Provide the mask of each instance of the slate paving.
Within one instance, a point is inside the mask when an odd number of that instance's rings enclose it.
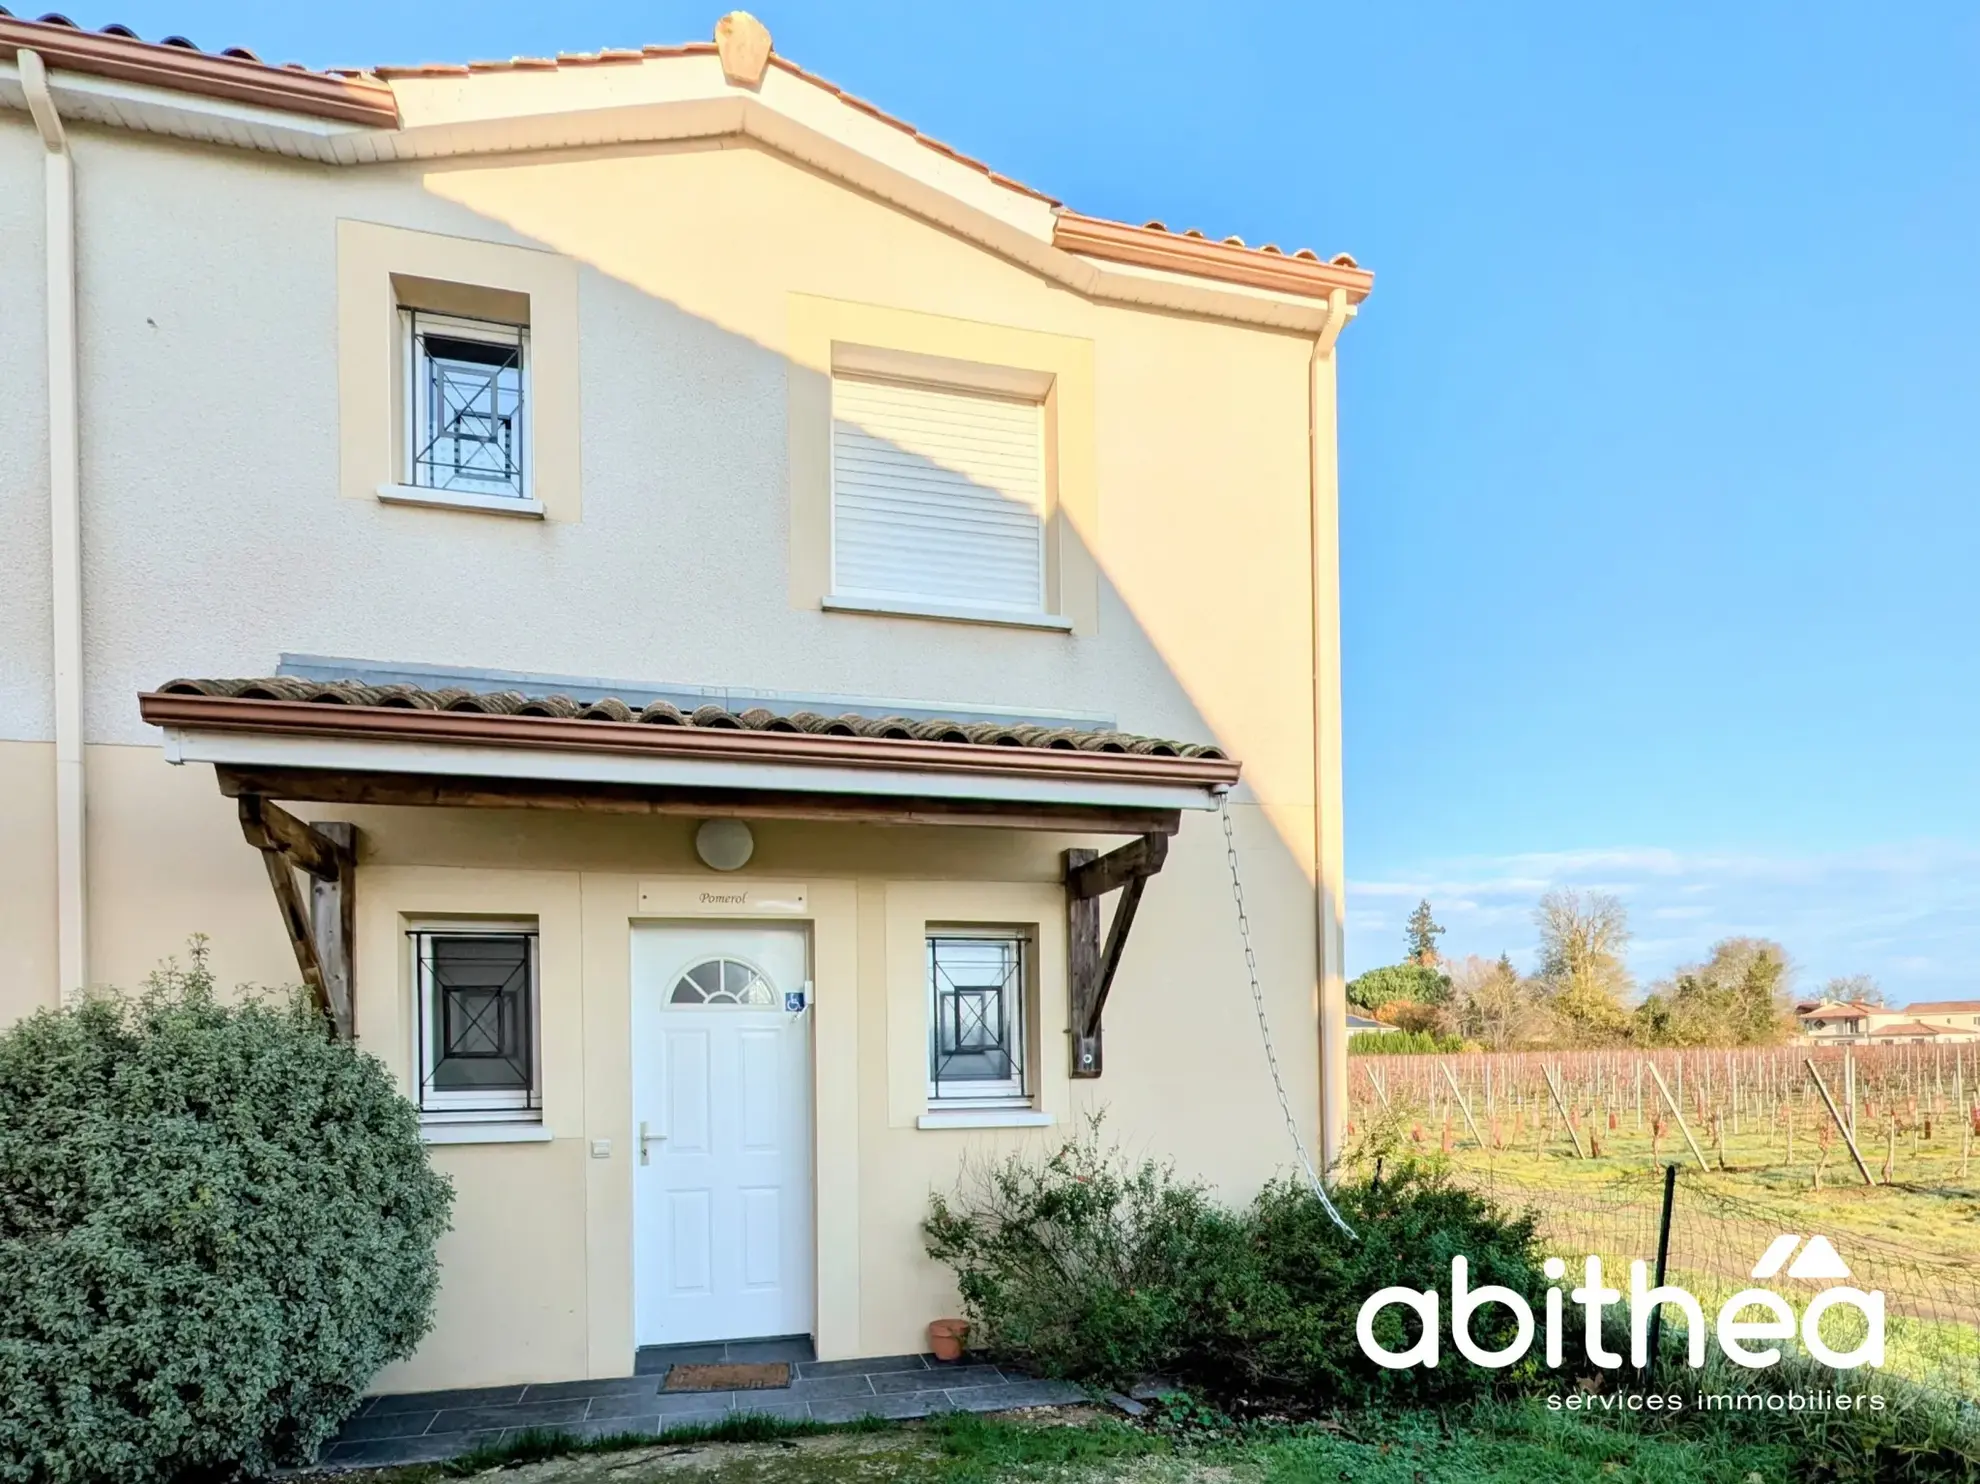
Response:
[[[847,1422],[866,1417],[909,1419],[953,1411],[983,1412],[1086,1401],[1085,1391],[1072,1383],[1044,1381],[976,1361],[942,1362],[927,1354],[817,1362],[809,1338],[643,1348],[632,1377],[372,1397],[322,1451],[318,1464],[334,1468],[376,1467],[439,1461],[531,1431],[554,1431],[582,1440],[625,1434],[661,1435],[672,1429],[709,1424],[733,1413],[755,1413],[795,1420]],[[791,1362],[792,1382],[785,1388],[697,1393],[661,1391],[672,1364]]]

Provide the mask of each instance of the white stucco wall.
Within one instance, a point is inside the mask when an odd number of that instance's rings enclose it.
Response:
[[[1304,344],[1299,338],[1096,307],[913,220],[750,149],[439,171],[397,166],[355,172],[78,128],[89,740],[148,744],[132,697],[175,673],[264,673],[285,652],[1112,713],[1125,728],[1191,736],[1270,717],[1247,742],[1254,785],[1287,753],[1280,796],[1298,799],[1311,701],[1294,694],[1305,662],[1260,627],[1279,620],[1296,637],[1306,608]],[[799,611],[788,603],[786,375],[780,340],[788,289],[1093,338],[1099,403],[1101,625],[1091,638]],[[553,248],[580,260],[584,519],[529,525],[338,498],[335,223],[340,216]],[[1205,624],[1246,639],[1236,713],[1207,719],[1187,691],[1206,682],[1160,650]],[[0,689],[0,737],[48,734],[33,660]],[[3,611],[26,633],[47,622],[40,562]],[[9,301],[38,270],[37,243],[8,233]],[[38,478],[8,471],[7,498],[33,504]],[[11,118],[0,132],[10,163],[33,139]],[[8,423],[41,443],[31,415]]]
[[[222,979],[293,977],[264,877],[206,770],[168,768],[135,697],[171,676],[267,674],[284,653],[1110,715],[1125,729],[1222,742],[1247,768],[1236,811],[1267,994],[1293,1099],[1312,1144],[1318,1097],[1308,339],[1092,303],[906,215],[753,148],[669,148],[342,170],[77,126],[92,955],[96,978],[129,984],[194,931],[212,932]],[[1098,625],[1077,635],[829,613],[793,600],[792,380],[819,374],[791,360],[795,296],[942,320],[962,344],[986,326],[1090,346],[1095,511],[1078,533],[1098,571]],[[340,472],[338,221],[358,220],[557,253],[577,263],[582,518],[537,523],[384,505],[348,494]],[[963,1140],[930,1138],[886,1114],[888,1078],[919,1076],[920,1034],[888,1040],[888,1004],[921,991],[887,970],[885,900],[903,882],[1024,883],[1054,902],[1063,838],[766,825],[756,868],[831,884],[846,946],[839,984],[858,993],[858,1230],[820,1238],[822,1256],[867,1274],[836,1344],[904,1349],[945,1293],[943,1276],[918,1257],[913,1225],[930,1186],[952,1180]],[[1072,1107],[1107,1107],[1122,1137],[1243,1194],[1288,1158],[1249,1013],[1216,820],[1196,814],[1148,894],[1108,1012],[1106,1077],[1078,1088]],[[24,118],[0,113],[0,323],[10,374],[0,380],[0,506],[10,559],[0,566],[0,824],[19,847],[0,857],[0,1020],[53,999],[45,430],[40,372],[39,146]],[[538,1339],[565,1369],[622,1366],[627,1215],[600,1167],[584,1222],[569,1201],[578,1137],[622,1134],[626,1105],[587,1069],[588,1119],[537,1160],[503,1151],[448,1156],[468,1186],[464,1211],[540,1208],[542,1262],[597,1312],[544,1318]],[[360,812],[377,883],[466,870],[503,892],[524,872],[566,873],[606,892],[651,869],[692,870],[684,822],[396,809]],[[529,1345],[491,1351],[464,1320],[439,1334],[397,1384],[471,1384],[527,1374]],[[490,1312],[510,1249],[472,1222],[450,1239],[447,1314]],[[624,906],[585,924],[601,953],[625,940]],[[362,891],[373,948],[392,942],[391,904]],[[359,971],[371,1014],[400,991],[385,969]]]
[[[0,740],[51,740],[53,733],[47,436],[44,164],[41,142],[25,115],[0,114],[0,369],[0,553]]]

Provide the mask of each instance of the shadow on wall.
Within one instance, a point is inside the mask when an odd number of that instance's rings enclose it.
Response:
[[[1245,803],[1270,830],[1239,822],[1263,924],[1262,965],[1281,1005],[1313,990],[1312,807],[1306,340],[1093,305],[903,214],[756,149],[665,147],[633,154],[573,154],[527,165],[464,163],[424,172],[425,199],[409,204],[386,175],[325,192],[310,166],[272,166],[338,215],[543,248],[580,262],[583,520],[523,525],[333,499],[266,523],[264,560],[246,563],[213,536],[238,534],[240,509],[266,508],[275,453],[210,470],[204,548],[167,567],[136,532],[104,531],[91,581],[124,587],[127,605],[183,612],[212,597],[209,620],[154,630],[111,615],[103,682],[119,715],[134,718],[133,694],[168,677],[270,667],[267,613],[284,614],[283,649],[491,669],[593,674],[1112,713],[1123,728],[1217,742],[1246,764]],[[793,603],[790,408],[801,397],[832,406],[832,377],[786,354],[790,295],[827,292],[965,321],[1027,325],[1122,348],[1096,371],[1103,406],[1139,405],[1141,388],[1176,382],[1099,465],[1107,541],[1060,518],[1061,565],[1094,571],[1097,632],[1075,639],[1012,628],[848,617]],[[909,597],[922,576],[984,573],[978,602],[1036,606],[1052,580],[1050,543],[1037,535],[1052,485],[1035,404],[1010,398],[1006,436],[986,448],[942,424],[939,401],[904,404],[870,376],[846,383],[831,428],[832,455],[864,484],[840,509],[840,579],[856,594]],[[297,388],[263,374],[212,396],[163,339],[136,409],[180,422],[185,447],[228,448],[254,428],[282,430]],[[1172,859],[1128,948],[1117,1005],[1158,974],[1162,891],[1228,892],[1214,818],[1188,819],[1181,844],[1202,863]],[[189,927],[216,884],[190,874],[178,886],[170,936],[125,934],[112,909],[96,923],[108,964],[175,950]],[[228,345],[294,330],[252,302],[257,291],[212,271],[176,286],[202,312],[245,290]],[[253,854],[235,839],[223,889],[253,902],[256,934],[281,942]],[[292,580],[302,563],[324,601],[298,608]],[[1236,1012],[1243,971],[1231,925],[1226,963]],[[1188,446],[1171,478],[1155,450]],[[1175,365],[1146,363],[1153,340]],[[267,269],[242,257],[243,279]]]

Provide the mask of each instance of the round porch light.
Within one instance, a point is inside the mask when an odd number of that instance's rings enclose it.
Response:
[[[743,820],[729,818],[718,818],[703,821],[695,834],[695,848],[700,860],[710,868],[720,871],[732,871],[742,868],[752,857],[754,847],[753,832]]]

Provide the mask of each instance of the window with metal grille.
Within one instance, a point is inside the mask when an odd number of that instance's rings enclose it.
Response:
[[[957,929],[927,934],[929,1033],[929,1096],[932,1103],[985,1105],[1023,1103],[1027,1099],[1025,1013],[1028,939],[1016,931]]]
[[[409,482],[412,486],[520,499],[528,497],[527,447],[527,328],[404,309],[409,403],[406,423]]]
[[[419,1003],[419,1104],[425,1115],[469,1121],[536,1117],[540,1108],[537,1063],[537,938],[534,930],[452,928],[414,931],[410,936],[415,957]]]
[[[1037,615],[1047,607],[1044,536],[1047,496],[1043,405],[1038,402],[965,390],[835,375],[833,380],[832,507],[834,596]]]

